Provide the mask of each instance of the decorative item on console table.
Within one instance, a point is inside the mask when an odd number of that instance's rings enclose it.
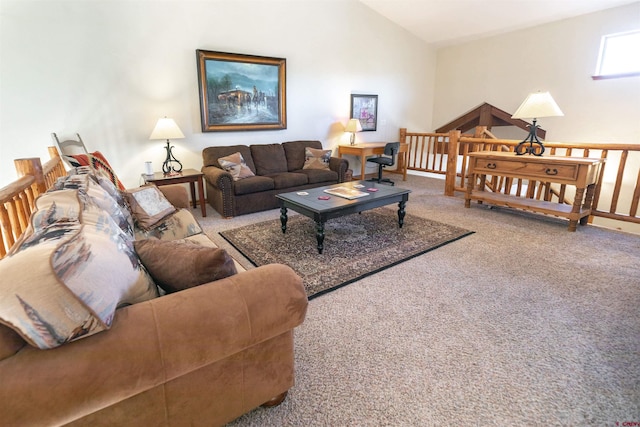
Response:
[[[524,101],[512,116],[515,119],[522,119],[529,118],[533,119],[529,134],[521,143],[516,146],[514,152],[518,155],[530,154],[531,155],[540,156],[544,153],[545,149],[542,143],[537,136],[538,127],[537,123],[537,119],[543,117],[563,116],[564,115],[548,91],[543,93],[530,93]]]

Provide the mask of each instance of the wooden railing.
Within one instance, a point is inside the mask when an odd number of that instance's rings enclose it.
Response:
[[[640,198],[640,144],[543,142],[546,150],[544,154],[581,157],[596,157],[607,159],[599,179],[600,184],[595,195],[592,216],[640,224],[639,210]],[[475,151],[513,151],[519,140],[498,139],[482,127],[477,127],[474,135],[462,135],[458,130],[447,133],[410,133],[404,129],[400,129],[400,141],[410,144],[409,151],[408,170],[445,174],[445,194],[451,196],[457,191],[466,192],[465,178],[468,174],[468,153]],[[538,183],[523,190],[529,183],[488,180],[489,191],[513,191],[515,195],[546,200],[555,199],[563,203],[571,203],[571,193],[564,186],[552,187],[547,183]]]
[[[15,166],[19,179],[0,189],[0,258],[4,257],[13,244],[17,241],[29,225],[29,219],[34,209],[34,204],[37,196],[43,193],[55,183],[56,179],[66,173],[60,157],[55,147],[49,147],[50,160],[43,165],[39,158],[14,159]]]

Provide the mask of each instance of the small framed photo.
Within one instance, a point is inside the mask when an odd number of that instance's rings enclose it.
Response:
[[[359,120],[363,131],[376,131],[377,127],[377,117],[378,95],[373,95],[351,94],[351,107],[350,118],[355,118]]]
[[[225,131],[264,130],[286,129],[286,59],[200,50],[196,49],[202,132]]]

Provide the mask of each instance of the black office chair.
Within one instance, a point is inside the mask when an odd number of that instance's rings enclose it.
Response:
[[[378,174],[377,178],[372,178],[367,181],[374,181],[380,183],[388,183],[392,185],[392,186],[396,184],[388,178],[382,178],[382,172],[384,167],[389,166],[393,166],[395,163],[396,156],[399,150],[399,142],[392,142],[386,144],[384,150],[384,156],[375,157],[367,158],[367,162],[375,163],[378,164]],[[384,157],[389,156],[391,157]]]

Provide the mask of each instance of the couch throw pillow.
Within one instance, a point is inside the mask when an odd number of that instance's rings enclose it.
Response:
[[[154,225],[152,229],[142,229],[136,226],[135,233],[135,240],[142,240],[150,238],[155,238],[166,241],[171,241],[184,238],[201,233],[202,229],[190,210],[182,208],[164,218]]]
[[[168,201],[160,190],[154,185],[149,185],[130,190],[125,192],[125,197],[138,226],[143,229],[148,229],[152,228],[157,224],[165,217],[175,212],[175,207]]]
[[[303,169],[329,169],[329,164],[331,156],[332,150],[324,150],[311,148],[307,147],[305,150],[305,161]]]
[[[71,221],[66,216],[48,215],[48,221],[34,221],[31,225],[34,231],[30,238],[22,243],[18,251],[2,259],[0,263],[0,276],[4,279],[0,291],[0,322],[14,329],[30,344],[42,349],[51,348],[108,329],[111,325],[117,307],[148,300],[158,295],[157,289],[135,252],[131,239],[113,221],[107,212],[102,211],[100,220],[90,223]],[[66,197],[56,208],[53,204],[46,210],[50,211],[64,208],[66,212],[82,212],[77,218],[85,218],[89,212],[84,208],[95,211],[100,209],[92,205],[83,205],[79,196],[67,197],[74,190],[62,190],[55,192]],[[70,206],[73,200],[77,203],[75,208]]]
[[[236,181],[249,177],[254,176],[254,174],[251,170],[247,165],[243,157],[239,151],[235,153],[218,159],[218,162],[223,169],[231,174],[235,182]]]
[[[88,154],[66,155],[63,157],[74,167],[89,166],[98,172],[102,173],[121,190],[125,190],[124,186],[117,177],[112,168],[102,153],[98,151]]]
[[[157,285],[168,293],[176,292],[230,276],[237,273],[235,265],[233,260],[224,249],[203,246],[187,241],[164,241],[153,239],[134,241],[135,248],[143,264]]]

